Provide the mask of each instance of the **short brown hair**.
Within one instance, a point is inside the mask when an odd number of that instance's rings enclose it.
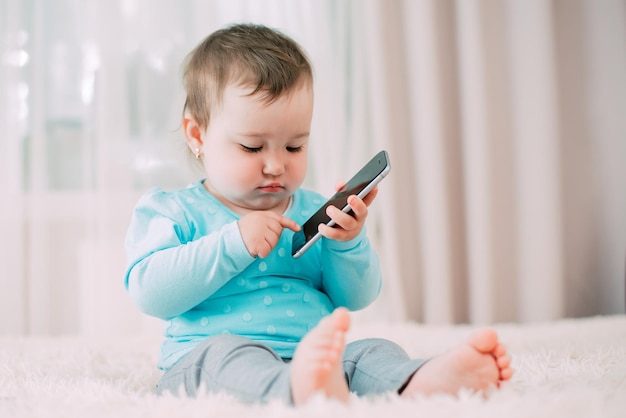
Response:
[[[183,83],[187,95],[183,111],[191,114],[202,129],[206,129],[210,120],[211,106],[221,103],[224,90],[231,83],[237,82],[254,87],[250,95],[263,92],[263,99],[270,103],[277,98],[303,81],[312,81],[312,68],[306,55],[296,42],[279,31],[262,25],[248,24],[237,24],[216,31],[201,42],[188,56],[184,64]]]

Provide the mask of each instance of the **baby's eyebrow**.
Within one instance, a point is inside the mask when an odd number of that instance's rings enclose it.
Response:
[[[308,132],[299,133],[293,136],[292,139],[299,139],[306,138],[310,136],[310,132],[306,131]]]
[[[261,139],[265,138],[269,136],[269,133],[261,132],[250,131],[248,132],[237,132],[237,136],[244,137],[254,139]]]
[[[249,132],[239,132],[236,134],[240,137],[243,137],[249,139],[253,139],[264,140],[268,138],[271,138],[274,134],[267,132],[259,132],[251,131]],[[310,131],[298,133],[289,138],[289,140],[296,140],[308,138],[310,135]]]

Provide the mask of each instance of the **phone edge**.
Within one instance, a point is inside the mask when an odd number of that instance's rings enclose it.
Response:
[[[370,183],[360,192],[356,195],[361,199],[371,192],[387,175],[390,171],[391,167],[389,163],[389,159],[386,157],[387,164],[385,168]],[[312,238],[301,247],[296,251],[298,252],[292,254],[292,257],[296,259],[302,255],[322,237],[319,230]],[[342,210],[345,214],[352,208],[347,203]],[[336,223],[332,219],[325,225],[332,226]]]

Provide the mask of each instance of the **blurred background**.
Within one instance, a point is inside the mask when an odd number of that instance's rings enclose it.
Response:
[[[385,285],[379,301],[355,316],[362,321],[416,321],[439,324],[549,321],[560,318],[624,313],[626,253],[626,0],[303,0],[0,0],[0,281],[0,335],[125,334],[151,330],[159,324],[133,307],[123,288],[125,265],[123,241],[134,203],[150,187],[179,188],[202,175],[193,171],[179,126],[182,109],[181,63],[192,48],[211,32],[233,22],[257,22],[280,29],[302,44],[314,64],[316,100],[307,186],[329,196],[337,180],[345,180],[380,149],[388,149],[393,168],[372,208],[367,228],[382,260]]]

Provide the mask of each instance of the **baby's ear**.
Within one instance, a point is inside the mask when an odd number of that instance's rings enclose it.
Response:
[[[183,128],[186,142],[191,150],[193,151],[197,149],[202,148],[203,142],[203,138],[202,129],[196,121],[194,117],[190,115],[185,115],[183,122]]]

